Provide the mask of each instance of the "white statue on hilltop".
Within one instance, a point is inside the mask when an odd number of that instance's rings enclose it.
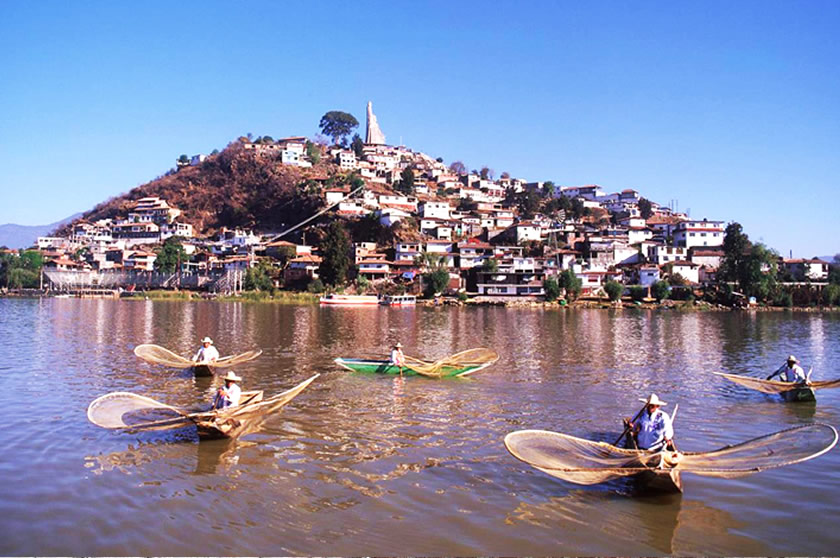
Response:
[[[378,125],[377,119],[372,110],[372,103],[368,101],[367,108],[367,114],[366,137],[365,143],[368,144],[385,145],[385,137]]]

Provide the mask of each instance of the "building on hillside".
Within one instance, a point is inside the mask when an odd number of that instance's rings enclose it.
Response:
[[[353,170],[358,168],[358,162],[355,153],[351,151],[342,150],[337,153],[336,160],[341,170]]]
[[[452,208],[448,201],[426,201],[420,204],[419,209],[420,216],[424,218],[433,218],[446,220],[450,219],[450,213]]]
[[[318,272],[322,259],[316,255],[309,254],[296,257],[289,261],[283,273],[284,284],[289,285],[305,283],[318,278]]]
[[[326,205],[330,206],[340,202],[349,194],[350,188],[342,187],[340,188],[332,188],[324,190],[325,200]]]
[[[696,284],[700,283],[699,270],[700,266],[698,264],[687,261],[678,260],[678,261],[671,262],[663,266],[666,270],[669,276],[679,275],[689,283],[692,284]]]
[[[420,256],[421,250],[421,243],[412,241],[399,241],[395,243],[394,251],[395,249],[395,256],[394,258],[395,262],[414,262]]]
[[[701,221],[689,220],[679,222],[673,231],[674,245],[687,248],[700,247],[713,247],[722,246],[724,237],[724,230],[723,221],[709,221],[705,219]]]
[[[660,245],[654,245],[649,250],[647,254],[649,261],[657,265],[661,265],[680,260],[687,260],[688,249],[684,247]]]
[[[648,287],[661,280],[661,272],[659,266],[642,266],[639,270],[639,284],[643,287]]]
[[[374,258],[364,258],[357,264],[359,277],[360,276],[364,277],[371,281],[376,281],[390,278],[391,272],[391,262],[383,258],[372,257]]]
[[[478,295],[493,296],[539,297],[544,295],[543,284],[545,277],[544,270],[531,270],[527,271],[515,270],[512,265],[500,265],[496,271],[488,271],[481,269],[476,270]]]
[[[692,248],[689,252],[688,260],[701,266],[717,269],[724,257],[724,253],[723,250],[696,248]]]
[[[379,213],[379,222],[386,227],[391,227],[401,220],[411,216],[410,212],[400,209],[392,207],[383,207]]]
[[[170,206],[166,201],[158,197],[146,197],[134,202],[134,209],[128,213],[128,221],[135,223],[144,223],[148,222],[158,224],[171,223],[182,214],[181,210]]]
[[[807,280],[816,281],[827,281],[829,274],[829,263],[816,257],[809,259],[782,259],[782,266],[793,275],[794,279],[798,281],[803,281]]]

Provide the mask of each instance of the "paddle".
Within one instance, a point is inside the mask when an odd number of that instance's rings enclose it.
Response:
[[[679,404],[677,403],[671,416],[672,428],[676,417],[678,409],[679,409]],[[672,438],[671,442],[671,446],[675,452],[678,451],[674,439]]]
[[[620,442],[629,431],[631,427],[631,424],[638,420],[641,415],[647,407],[647,403],[646,403],[634,417],[633,419],[628,422],[625,426],[624,430],[620,436],[616,440],[612,445],[617,447]]]

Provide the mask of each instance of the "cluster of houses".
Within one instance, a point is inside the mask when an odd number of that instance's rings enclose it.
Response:
[[[723,256],[724,222],[704,219],[698,220],[651,201],[647,217],[642,217],[640,193],[631,189],[609,194],[597,185],[555,187],[508,177],[493,179],[489,173],[455,172],[441,161],[399,145],[365,144],[359,158],[354,150],[338,147],[324,149],[340,173],[354,173],[363,179],[366,187],[358,191],[347,187],[323,189],[324,202],[336,218],[351,220],[375,215],[383,227],[398,227],[402,233],[392,245],[382,246],[372,242],[355,242],[351,256],[358,274],[373,283],[384,281],[410,284],[419,289],[418,278],[432,262],[449,270],[450,287],[488,296],[542,296],[544,280],[570,268],[582,281],[584,293],[597,293],[609,279],[629,285],[649,286],[663,278],[693,286],[713,282]],[[137,200],[125,219],[75,223],[69,237],[39,237],[37,246],[45,253],[47,268],[152,271],[155,267],[155,246],[174,236],[180,236],[189,260],[180,263],[182,273],[208,273],[251,268],[264,258],[280,269],[285,285],[302,285],[317,278],[321,260],[315,247],[261,237],[248,230],[224,230],[213,239],[196,238],[192,226],[179,219],[181,211],[156,196]],[[536,190],[543,196],[566,197],[589,209],[586,217],[568,218],[563,211],[521,218],[511,194]],[[279,140],[243,142],[244,150],[274,154],[282,164],[310,167],[305,137],[292,137]],[[781,259],[780,264],[801,280],[825,281],[830,265],[821,260]],[[399,186],[408,168],[413,177],[409,194]],[[190,164],[200,164],[203,159],[196,155]]]

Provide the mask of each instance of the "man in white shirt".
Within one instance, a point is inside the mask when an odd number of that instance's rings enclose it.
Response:
[[[639,449],[654,451],[659,451],[672,444],[674,434],[672,422],[670,416],[659,408],[667,404],[659,399],[654,392],[647,399],[639,399],[647,404],[639,419],[634,423],[630,423],[633,433]]]
[[[202,341],[202,346],[198,351],[192,360],[198,364],[205,364],[214,362],[219,359],[220,356],[218,351],[215,347],[211,338],[205,337]]]
[[[229,371],[223,378],[225,385],[217,390],[213,403],[213,409],[220,409],[238,405],[241,397],[241,388],[236,383],[242,381],[241,377],[237,376],[233,371]]]
[[[784,373],[784,381],[799,383],[804,383],[807,379],[806,375],[802,367],[798,365],[798,361],[794,355],[790,355],[785,363],[777,370],[765,379],[769,380],[778,375],[781,377]]]
[[[399,366],[400,370],[400,374],[402,374],[402,368],[405,364],[405,359],[404,355],[402,351],[402,345],[398,341],[393,347],[390,356],[390,361],[391,365],[395,366]]]

